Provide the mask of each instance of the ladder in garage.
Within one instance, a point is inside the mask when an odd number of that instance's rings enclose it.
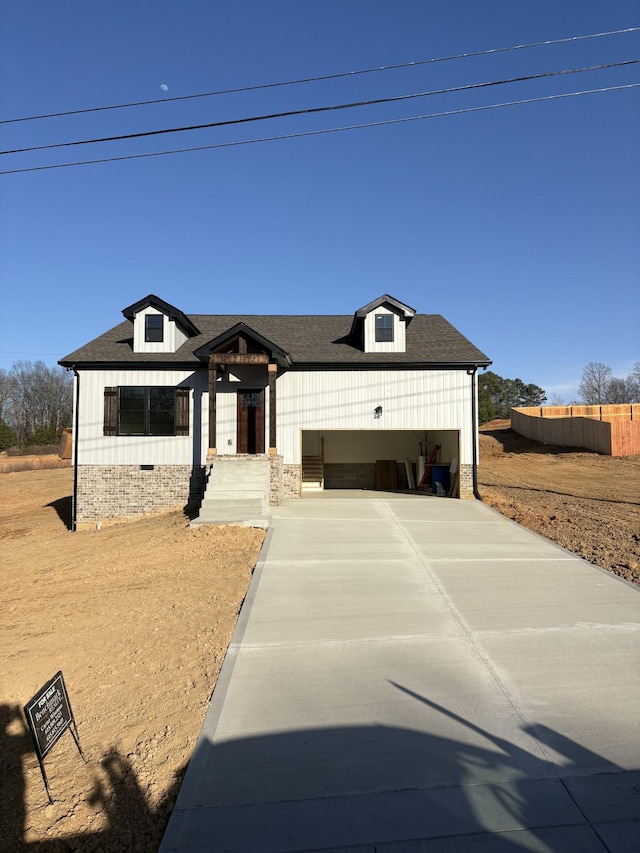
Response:
[[[425,491],[428,486],[431,475],[431,470],[435,461],[436,461],[437,455],[441,448],[440,445],[435,445],[434,449],[425,468],[423,475],[417,487],[418,490]]]

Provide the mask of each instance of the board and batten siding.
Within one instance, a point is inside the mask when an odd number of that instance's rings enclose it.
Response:
[[[80,391],[78,465],[201,465],[202,445],[206,445],[207,436],[202,433],[201,424],[203,420],[201,407],[206,404],[205,390],[207,386],[207,371],[171,370],[80,370]],[[104,412],[104,388],[119,386],[154,386],[187,387],[193,390],[190,396],[189,411],[189,436],[103,436]]]
[[[301,430],[409,430],[420,433],[432,430],[460,430],[460,464],[472,464],[471,408],[471,381],[465,370],[357,370],[301,371],[290,370],[278,377],[277,384],[277,449],[286,464],[301,464]],[[110,370],[80,371],[80,419],[78,461],[79,465],[202,465],[206,460],[208,441],[208,376],[206,370]],[[188,436],[103,436],[104,388],[120,386],[163,386],[191,388]],[[219,454],[234,454],[236,450],[236,391],[249,382],[239,382],[236,387],[228,385],[217,393],[217,449]],[[269,447],[269,387],[265,391],[265,446]],[[377,406],[382,406],[382,417],[376,418],[374,413]]]
[[[406,346],[406,323],[403,317],[396,312],[389,309],[384,306],[380,306],[367,314],[364,320],[364,336],[365,352],[405,352]],[[393,321],[394,341],[376,341],[375,317],[382,314],[393,316]]]
[[[136,314],[134,322],[133,351],[143,353],[152,353],[175,352],[187,339],[186,335],[179,329],[174,321],[169,319],[166,314],[150,306]],[[145,317],[148,315],[164,316],[163,342],[145,342]]]
[[[471,379],[464,370],[338,370],[334,371],[289,371],[278,378],[277,393],[278,452],[283,455],[285,464],[299,464],[301,460],[300,433],[301,429],[386,430],[411,430],[417,432],[433,430],[460,430],[460,460],[463,465],[472,463],[471,396]],[[376,418],[374,412],[377,406],[382,406],[382,417]]]

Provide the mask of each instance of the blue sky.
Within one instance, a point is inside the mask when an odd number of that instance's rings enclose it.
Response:
[[[386,291],[424,313],[441,313],[492,359],[495,373],[537,384],[568,401],[575,398],[582,369],[590,361],[602,361],[625,376],[640,356],[640,89],[636,88],[342,132],[167,156],[0,176],[0,366],[8,370],[17,359],[55,361],[119,322],[123,308],[151,292],[189,313],[350,313]],[[639,26],[637,0],[539,0],[535,3],[462,0],[264,0],[82,3],[4,3],[0,42],[0,120],[283,81]],[[406,94],[639,58],[639,32],[305,84],[0,126],[1,150],[198,124]],[[347,110],[118,142],[1,156],[0,171],[290,134],[639,82],[638,65]]]

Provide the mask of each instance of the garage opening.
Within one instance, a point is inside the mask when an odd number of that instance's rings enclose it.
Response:
[[[455,430],[430,430],[422,432],[403,430],[302,430],[302,493],[339,489],[359,489],[389,491],[421,491],[458,497],[459,432]]]

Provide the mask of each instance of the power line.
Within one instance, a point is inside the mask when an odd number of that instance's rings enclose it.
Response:
[[[170,128],[106,137],[81,140],[0,151],[0,155],[23,153],[99,143],[119,141],[229,126],[303,115],[308,115],[375,105],[400,102],[443,94],[447,94],[560,76],[626,66],[640,63],[640,58],[618,62],[530,75],[494,81],[490,81],[417,93],[339,104],[273,113],[182,127]]]
[[[632,27],[623,29],[543,41],[457,54],[377,67],[262,84],[218,90],[187,95],[110,105],[0,120],[0,125],[44,119],[158,104],[231,94],[235,94],[293,85],[337,79],[431,64],[468,58],[472,58],[537,47],[554,45],[629,33],[639,31],[640,27]]]
[[[287,140],[360,129],[371,128],[399,124],[428,119],[446,117],[519,105],[543,102],[584,95],[610,92],[640,87],[640,83],[633,83],[545,96],[440,112],[396,119],[339,127],[245,140],[163,151],[104,158],[51,165],[31,167],[4,171],[0,171],[0,175],[6,175],[98,164],[172,155],[177,154],[235,147],[266,142]]]

